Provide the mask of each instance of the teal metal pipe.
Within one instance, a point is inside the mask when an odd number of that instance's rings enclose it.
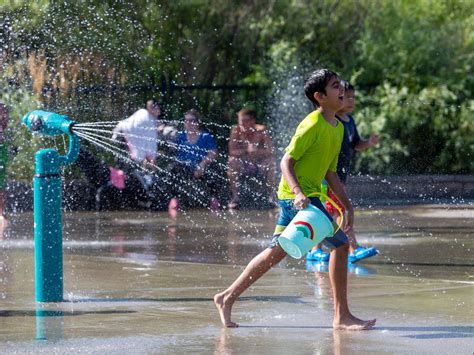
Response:
[[[69,150],[64,156],[54,149],[43,149],[37,152],[35,158],[34,195],[34,227],[35,249],[35,289],[37,302],[63,302],[63,262],[62,239],[61,182],[61,166],[73,164],[79,154],[80,146],[79,138],[73,133],[72,128],[74,124],[68,117],[49,112],[37,110],[27,114],[23,119],[24,124],[32,131],[41,134],[52,136],[67,134],[69,138]]]

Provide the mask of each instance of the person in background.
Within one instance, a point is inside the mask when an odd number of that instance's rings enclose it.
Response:
[[[97,201],[102,200],[103,191],[113,188],[121,191],[121,199],[132,205],[138,204],[143,205],[156,200],[154,184],[156,172],[156,161],[158,145],[158,119],[161,114],[161,109],[156,99],[148,99],[144,109],[137,110],[134,114],[118,123],[112,132],[112,138],[117,141],[116,148],[123,149],[123,144],[127,145],[130,158],[134,164],[130,164],[130,160],[118,159],[115,166],[109,166],[86,148],[83,144],[76,163],[78,165],[95,191]],[[112,200],[110,196],[104,200]]]
[[[229,140],[228,176],[230,185],[230,190],[232,195],[228,207],[232,209],[238,208],[240,203],[239,192],[239,180],[246,175],[254,175],[259,171],[264,177],[269,191],[273,191],[275,183],[275,162],[273,154],[273,145],[272,140],[264,125],[256,124],[256,111],[249,108],[243,108],[238,113],[238,124],[232,127]],[[268,197],[268,201],[270,205],[274,205],[273,197],[270,193]]]
[[[374,134],[370,135],[369,139],[362,139],[359,135],[355,121],[351,115],[355,107],[355,89],[348,81],[341,81],[345,88],[344,101],[344,105],[342,109],[338,111],[336,117],[344,125],[344,136],[338,160],[337,173],[345,189],[348,175],[351,172],[356,152],[368,149],[376,145],[379,141],[379,136]],[[364,247],[359,245],[356,239],[354,229],[348,232],[350,244],[348,262],[353,263],[378,254],[378,250],[373,247]],[[324,262],[329,261],[330,254],[323,251],[320,244],[307,254],[307,260],[321,261]],[[336,208],[328,201],[326,203],[326,210],[335,218],[340,222],[340,217]],[[328,189],[328,195],[341,209],[344,213],[344,207],[334,194],[331,189]]]
[[[137,163],[147,167],[155,165],[158,144],[157,137],[158,118],[161,114],[161,109],[157,100],[153,99],[146,100],[146,108],[137,110],[134,114],[124,120],[120,121],[114,129],[112,139],[118,139],[123,138],[127,144],[131,159]]]
[[[191,193],[188,186],[182,184],[183,180],[187,181],[195,187],[193,180],[197,180],[203,185],[209,189],[210,195],[209,206],[214,209],[219,207],[218,194],[220,185],[222,185],[222,181],[217,180],[220,176],[216,165],[217,149],[217,144],[214,136],[210,133],[202,130],[200,123],[201,117],[200,113],[196,109],[191,109],[184,114],[184,130],[178,132],[176,136],[176,160],[169,169],[174,180],[176,187],[180,186]],[[186,198],[178,188],[174,189],[172,198],[169,203],[169,211],[171,215],[179,206],[179,198]]]
[[[0,216],[1,222],[6,220],[5,212],[6,198],[6,191],[5,193],[6,185],[6,172],[8,156],[8,148],[5,136],[5,132],[8,124],[9,119],[9,115],[7,106],[2,102],[0,102]]]

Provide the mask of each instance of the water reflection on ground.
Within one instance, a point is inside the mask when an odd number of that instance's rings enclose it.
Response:
[[[468,326],[473,317],[474,267],[472,252],[474,245],[474,209],[468,207],[436,206],[402,206],[358,210],[356,225],[360,243],[377,247],[382,254],[349,267],[351,303],[358,313],[379,318],[377,331],[355,335],[331,331],[332,300],[326,265],[288,258],[250,289],[236,305],[235,316],[244,326],[237,331],[221,330],[212,302],[212,295],[229,284],[252,257],[266,246],[273,231],[277,211],[242,211],[232,214],[227,212],[189,211],[171,220],[166,214],[146,212],[66,213],[64,220],[64,248],[65,298],[68,302],[39,306],[34,304],[33,224],[31,213],[12,216],[2,230],[0,244],[0,319],[4,325],[0,330],[0,347],[10,351],[67,351],[72,348],[85,348],[92,352],[117,350],[174,352],[186,345],[189,350],[222,353],[265,352],[286,350],[300,352],[317,351],[332,353],[379,351],[381,345],[386,352],[450,349],[455,344],[465,350],[473,345],[473,328]],[[39,349],[33,339],[43,342]],[[136,348],[129,344],[141,344]]]
[[[64,245],[66,253],[121,257],[135,260],[140,259],[145,263],[157,260],[243,265],[260,250],[266,246],[273,231],[277,211],[241,211],[234,213],[223,212],[216,214],[206,211],[188,211],[171,220],[165,213],[127,212],[87,213],[66,213],[64,221]],[[441,206],[406,206],[398,207],[360,210],[357,216],[356,224],[358,239],[361,244],[376,246],[382,254],[367,260],[365,264],[378,265],[377,270],[373,268],[360,269],[361,274],[381,271],[397,273],[426,266],[472,266],[474,209],[464,208],[456,210]],[[1,245],[10,249],[32,247],[32,214],[13,216]],[[284,265],[305,269],[305,263],[288,259]],[[314,267],[324,269],[324,265]],[[382,265],[391,266],[385,269]],[[447,218],[442,218],[444,212]]]

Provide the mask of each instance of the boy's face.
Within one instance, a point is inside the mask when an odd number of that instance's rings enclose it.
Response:
[[[149,100],[146,105],[148,111],[156,118],[160,116],[161,114],[161,110],[159,105],[155,103],[154,104],[152,100]]]
[[[339,78],[334,76],[329,81],[325,88],[326,93],[320,93],[321,98],[318,100],[321,106],[328,108],[336,112],[340,110],[344,107],[344,88],[341,83]]]
[[[189,114],[186,114],[184,120],[184,126],[187,132],[188,131],[194,131],[198,129],[199,129],[199,122],[197,118],[193,115]]]
[[[345,113],[352,113],[355,107],[355,91],[353,90],[347,90],[349,91],[345,91],[344,96],[344,109],[343,109]]]
[[[238,114],[238,124],[241,128],[245,129],[249,129],[255,126],[255,119],[250,115],[239,113]]]

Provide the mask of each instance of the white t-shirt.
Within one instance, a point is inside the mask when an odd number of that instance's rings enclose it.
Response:
[[[157,123],[155,118],[145,109],[140,109],[131,116],[124,120],[119,122],[113,132],[122,132],[124,135],[127,142],[131,158],[139,162],[143,161],[147,158],[155,160],[157,152]]]

